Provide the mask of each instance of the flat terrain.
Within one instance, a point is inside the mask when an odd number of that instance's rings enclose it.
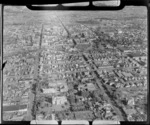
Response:
[[[10,6],[4,8],[4,30],[3,53],[4,61],[8,61],[4,69],[3,74],[3,119],[7,121],[34,120],[34,119],[43,120],[104,120],[137,121],[145,121],[147,118],[147,11],[145,7],[127,7],[122,10],[116,11],[42,11],[31,11],[24,7],[8,7]]]

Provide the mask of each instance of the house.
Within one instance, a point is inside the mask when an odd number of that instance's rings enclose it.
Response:
[[[128,105],[132,107],[133,106],[135,105],[135,99],[134,98],[130,98],[127,103]]]
[[[50,88],[46,89],[43,89],[43,93],[47,94],[50,93],[57,93],[58,91],[54,88]]]
[[[53,105],[59,105],[66,104],[64,103],[68,101],[67,100],[66,96],[56,96],[58,97],[53,97],[52,101],[53,103]]]

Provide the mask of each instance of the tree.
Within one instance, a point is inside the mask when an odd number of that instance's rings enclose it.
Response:
[[[67,107],[68,103],[67,102],[64,103]]]

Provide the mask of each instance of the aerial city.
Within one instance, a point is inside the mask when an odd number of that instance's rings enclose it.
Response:
[[[6,6],[4,9],[4,30],[3,53],[3,61],[7,62],[3,72],[3,121],[17,121],[40,120],[86,120],[90,121],[99,120],[136,121],[147,121],[147,35],[147,10],[143,7],[127,7],[122,10],[112,12],[108,11],[104,12],[96,11],[33,11],[29,10],[25,7],[16,7]]]

